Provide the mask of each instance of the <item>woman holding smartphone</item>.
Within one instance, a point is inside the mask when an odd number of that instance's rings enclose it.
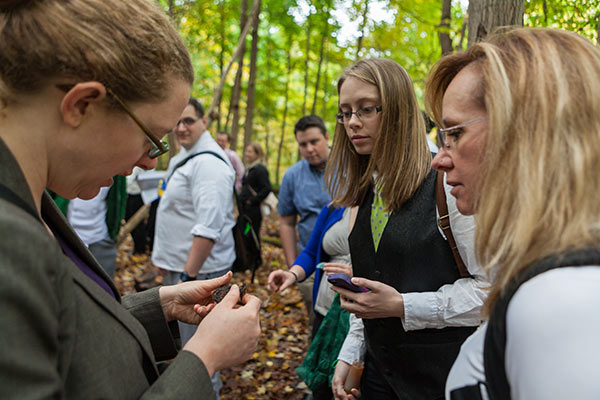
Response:
[[[430,166],[432,157],[427,145],[424,121],[416,99],[410,77],[400,65],[388,59],[361,60],[344,72],[338,82],[339,106],[338,121],[326,176],[335,206],[358,207],[357,219],[349,238],[354,277],[351,282],[371,290],[366,293],[357,293],[337,287],[332,288],[340,294],[342,307],[364,321],[364,330],[355,327],[361,320],[355,319],[341,353],[333,382],[335,399],[352,399],[362,395],[369,400],[406,398],[415,399],[434,399],[443,397],[445,379],[462,343],[480,322],[480,310],[486,295],[486,279],[474,260],[472,249],[473,219],[459,214],[451,197],[446,195],[452,229],[462,258],[467,263],[468,275],[462,279],[451,249],[437,224],[436,201],[436,173]],[[342,388],[351,363],[360,356],[362,344],[366,345],[365,366],[360,388],[347,395]]]

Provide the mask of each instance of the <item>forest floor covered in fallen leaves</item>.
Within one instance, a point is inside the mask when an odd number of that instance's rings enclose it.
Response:
[[[300,292],[295,285],[280,294],[271,292],[267,287],[267,279],[270,272],[280,268],[286,268],[282,249],[278,245],[262,242],[263,266],[257,271],[254,283],[250,283],[251,277],[250,271],[234,273],[232,283],[247,283],[249,292],[264,301],[260,314],[262,332],[256,352],[248,362],[233,368],[221,371],[223,386],[221,393],[221,400],[253,400],[303,399],[309,391],[296,374],[296,368],[301,364],[309,344],[308,318]],[[127,294],[162,283],[162,279],[151,264],[149,255],[132,255],[132,242],[129,238],[118,249],[118,264],[114,281],[122,294]],[[268,242],[277,242],[279,235],[278,217],[272,214],[263,220],[262,236],[275,239]]]

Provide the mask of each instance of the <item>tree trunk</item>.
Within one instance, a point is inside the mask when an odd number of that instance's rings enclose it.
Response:
[[[302,110],[302,116],[306,115],[306,106],[308,94],[308,82],[309,66],[310,44],[311,27],[312,21],[310,13],[307,18],[306,39],[305,57],[304,74],[304,92]]]
[[[494,28],[502,26],[523,26],[524,0],[470,0],[468,10],[469,17],[468,28],[468,46],[470,46],[486,37]]]
[[[268,163],[270,151],[270,133],[271,111],[271,106],[267,106],[265,112],[265,120],[264,124],[265,130],[265,164],[268,169]],[[271,59],[270,55],[273,54],[272,42],[267,36],[267,51],[268,57],[266,57],[265,84],[265,93],[271,93],[271,82],[270,78],[271,68]]]
[[[242,44],[242,48],[239,56],[238,65],[231,97],[230,106],[230,110],[232,117],[231,128],[230,132],[231,138],[231,142],[230,146],[234,152],[237,148],[237,139],[239,127],[239,104],[241,95],[242,85],[243,66],[246,47],[246,41],[244,40]],[[241,5],[241,30],[247,24],[247,12],[248,0],[242,0]]]
[[[600,11],[597,15],[598,16],[598,20],[597,37],[597,43],[600,47]]]
[[[449,54],[453,52],[453,48],[451,39],[449,33],[450,29],[451,13],[451,0],[443,0],[442,5],[442,10],[441,21],[438,27],[438,34],[440,42],[442,54],[443,55]]]
[[[259,18],[254,19],[253,28],[251,48],[251,54],[250,69],[247,93],[247,102],[245,123],[244,144],[244,148],[252,141],[253,119],[255,100],[256,65],[257,60],[259,33],[258,31],[259,27]],[[253,0],[259,3],[258,9],[260,14],[260,7],[261,0]]]
[[[362,20],[359,27],[360,35],[358,39],[357,46],[356,59],[357,61],[360,57],[360,52],[362,48],[363,43],[363,39],[366,34],[366,29],[368,12],[369,8],[369,0],[365,0],[364,6],[362,14]]]
[[[327,114],[327,105],[329,97],[329,90],[327,86],[329,85],[328,77],[329,59],[329,40],[326,43],[327,48],[325,52],[325,66],[323,75],[323,79],[324,85],[322,107],[321,115],[324,116]]]
[[[329,14],[327,12],[326,24],[325,29],[322,35],[320,47],[317,74],[314,92],[313,102],[312,104],[311,113],[313,116],[316,112],[316,107],[318,95],[318,92],[320,84],[321,73],[324,56],[324,51],[328,35],[328,31],[329,25],[327,21]]]
[[[223,74],[224,68],[224,56],[226,44],[225,27],[225,0],[221,0],[219,7],[220,7],[220,24],[219,29],[221,50],[219,56],[219,66],[220,76],[224,75]],[[222,131],[221,127],[222,111],[222,91],[217,100],[217,132]]]
[[[241,34],[231,59],[223,73],[213,95],[212,101],[207,113],[208,117],[207,126],[207,130],[211,125],[213,121],[212,115],[217,106],[218,99],[222,94],[224,88],[224,84],[228,74],[233,64],[239,57],[245,47],[244,45],[246,36],[255,19],[258,18],[258,7],[259,3],[255,1],[250,18],[247,22]]]
[[[460,38],[459,42],[456,47],[456,51],[464,51],[463,46],[466,30],[466,28],[468,24],[468,16],[465,16],[461,31]]]
[[[281,129],[281,134],[278,149],[277,159],[276,166],[276,178],[275,182],[278,183],[280,182],[280,173],[281,157],[282,153],[285,134],[287,118],[288,108],[289,90],[289,86],[291,78],[292,64],[292,39],[290,35],[289,40],[289,45],[287,59],[287,75],[285,88],[284,101],[284,110]]]
[[[169,0],[168,3],[168,14],[172,20],[174,17],[174,0]],[[160,6],[160,3],[159,4]]]
[[[270,121],[267,119],[264,126],[265,131],[264,156],[264,162],[268,169],[269,152],[269,148],[270,144],[269,143],[270,129],[269,127]]]
[[[178,15],[182,12],[177,10],[183,10],[187,9],[190,5],[190,0],[186,0],[182,3],[180,3],[177,7],[174,0],[168,0],[168,8],[167,13],[177,29],[179,29],[179,27],[181,20]],[[162,3],[158,0],[158,4],[162,9]]]

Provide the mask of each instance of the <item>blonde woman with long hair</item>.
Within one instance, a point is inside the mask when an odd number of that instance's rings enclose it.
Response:
[[[485,279],[472,257],[473,218],[461,216],[449,195],[447,201],[452,227],[462,257],[466,262],[470,276],[461,277],[451,250],[436,222],[436,186],[437,172],[431,169],[431,154],[428,149],[423,116],[418,105],[410,77],[400,65],[388,59],[361,60],[344,71],[338,83],[339,105],[338,121],[326,174],[334,205],[342,207],[359,207],[349,240],[355,284],[370,289],[366,294],[333,287],[341,296],[341,306],[364,322],[364,330],[359,319],[353,318],[349,335],[341,351],[333,381],[335,399],[353,399],[361,395],[370,400],[407,398],[416,399],[442,398],[446,376],[462,342],[480,322],[480,310],[485,297]],[[366,344],[365,367],[360,389],[347,394],[342,388],[351,363],[361,356],[361,347]]]
[[[441,125],[440,138],[444,144],[433,162],[435,168],[446,173],[461,213],[476,215],[476,253],[482,264],[495,279],[486,306],[489,322],[465,343],[447,381],[447,398],[481,398],[486,395],[493,399],[600,399],[600,242],[600,49],[587,39],[572,32],[539,28],[521,28],[497,34],[461,53],[444,58],[432,69],[427,86],[427,103],[437,123]]]

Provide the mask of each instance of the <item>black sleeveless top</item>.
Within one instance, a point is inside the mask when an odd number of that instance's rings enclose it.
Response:
[[[581,250],[549,256],[534,263],[517,276],[503,293],[495,305],[490,317],[486,333],[484,345],[484,362],[487,390],[491,400],[507,400],[511,398],[510,388],[505,369],[506,325],[506,315],[509,303],[521,285],[536,276],[553,269],[564,267],[574,267],[594,265],[600,265],[600,250],[595,248]],[[475,399],[479,397],[461,397],[465,399],[471,398]]]
[[[355,276],[383,282],[393,287],[401,293],[437,291],[441,286],[455,282],[460,276],[451,249],[440,233],[437,226],[435,188],[437,172],[433,169],[415,194],[398,210],[391,214],[376,252],[373,243],[370,224],[371,205],[373,200],[372,191],[359,208],[356,223],[349,237],[350,249]],[[446,378],[463,342],[475,329],[470,327],[427,329],[405,332],[400,318],[363,319],[369,363],[374,362],[382,377],[392,388],[399,399],[433,399],[443,397]]]

